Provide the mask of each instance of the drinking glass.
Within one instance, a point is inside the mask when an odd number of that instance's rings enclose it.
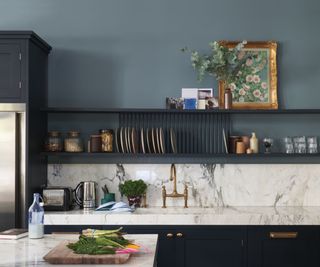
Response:
[[[294,150],[293,141],[291,137],[286,137],[283,139],[285,148],[285,153],[290,154],[294,153]]]
[[[297,137],[293,137],[294,148],[294,152],[299,154],[306,153],[307,148],[306,141],[306,137],[304,136],[295,136]]]
[[[264,138],[263,141],[263,143],[265,147],[265,153],[271,153],[271,148],[273,144],[273,139],[271,138]]]
[[[318,150],[317,137],[308,137],[307,139],[308,149],[308,153],[314,154],[312,153],[318,153]]]

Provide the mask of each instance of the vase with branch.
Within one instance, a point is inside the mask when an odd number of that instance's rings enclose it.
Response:
[[[219,81],[224,82],[226,87],[230,89],[229,87],[232,83],[236,82],[242,69],[245,65],[246,61],[254,56],[251,52],[245,52],[244,48],[247,43],[245,40],[239,43],[233,48],[229,48],[225,46],[219,42],[215,41],[209,43],[210,50],[210,54],[201,54],[197,51],[193,50],[191,52],[191,59],[192,67],[196,70],[197,74],[197,78],[200,83],[206,74],[213,76]],[[187,48],[183,48],[182,51],[186,52],[190,50]]]

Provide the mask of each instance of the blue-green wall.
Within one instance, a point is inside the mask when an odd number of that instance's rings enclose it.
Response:
[[[206,87],[215,85],[213,78],[207,79],[201,86],[197,83],[187,55],[180,53],[179,48],[186,46],[205,51],[209,41],[222,39],[275,40],[279,41],[279,92],[280,102],[283,107],[320,107],[320,66],[319,62],[320,34],[320,2],[315,0],[186,0],[20,0],[0,0],[0,30],[34,30],[54,47],[50,59],[49,102],[51,106],[77,105],[115,107],[163,107],[165,96],[179,96],[181,87]]]

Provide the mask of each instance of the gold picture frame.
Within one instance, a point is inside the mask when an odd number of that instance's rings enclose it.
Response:
[[[277,43],[274,41],[256,41],[254,42],[247,42],[244,48],[244,51],[253,51],[257,55],[256,59],[247,59],[246,64],[247,68],[245,68],[246,73],[238,75],[244,75],[239,80],[238,84],[232,83],[229,86],[233,94],[233,98],[232,109],[278,109],[277,88]],[[225,81],[219,80],[219,106],[224,108],[224,103]],[[233,48],[240,42],[236,41],[219,41],[220,44],[229,48]],[[248,74],[247,69],[253,69],[252,74]],[[257,61],[261,59],[261,62]]]

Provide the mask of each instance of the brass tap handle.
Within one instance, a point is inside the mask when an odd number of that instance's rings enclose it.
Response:
[[[164,185],[162,187],[162,192],[163,204],[162,208],[166,208],[166,196],[167,198],[166,189]]]
[[[184,194],[184,201],[185,203],[184,208],[188,208],[188,189],[187,185],[185,185]]]
[[[180,238],[184,236],[183,235],[182,233],[177,233],[176,236]]]

